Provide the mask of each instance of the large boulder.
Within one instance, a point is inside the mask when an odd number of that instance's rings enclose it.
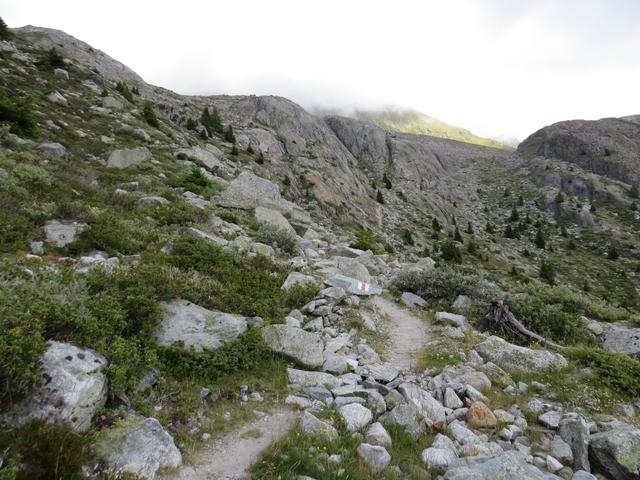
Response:
[[[338,439],[339,435],[337,431],[332,425],[325,421],[319,419],[308,411],[305,411],[300,420],[300,427],[303,433],[311,437],[329,441],[335,441]]]
[[[391,456],[383,446],[372,445],[365,443],[363,443],[358,446],[357,451],[358,454],[373,472],[378,472],[385,469],[391,460]]]
[[[107,162],[107,167],[110,168],[124,169],[139,165],[152,159],[152,155],[148,148],[144,147],[137,147],[139,148],[114,150],[110,155]]]
[[[324,360],[323,355],[324,343],[320,334],[309,332],[297,327],[279,324],[281,325],[269,325],[264,328],[262,334],[263,338],[270,349],[276,352],[283,354],[292,358],[301,364],[308,367],[314,368],[323,366]]]
[[[373,285],[360,280],[342,275],[335,275],[325,280],[325,284],[330,286],[343,288],[347,293],[362,296],[368,296],[382,293],[382,288],[376,285]]]
[[[575,414],[569,414],[560,421],[558,432],[561,439],[568,444],[572,452],[573,460],[573,466],[574,470],[590,470],[589,454],[588,450],[590,438],[589,426],[582,416]]]
[[[511,344],[498,336],[492,336],[480,344],[476,345],[475,349],[485,361],[491,361],[508,372],[513,373],[523,373],[527,374],[556,372],[564,368],[568,365],[567,361],[562,355],[544,350],[536,350]]]
[[[176,155],[178,158],[182,157],[196,162],[203,166],[209,170],[215,170],[223,166],[223,163],[210,151],[199,146],[196,146],[188,148],[183,148],[176,151]]]
[[[66,148],[60,143],[55,142],[53,143],[44,143],[40,145],[40,150],[53,156],[60,157],[66,157]]]
[[[496,426],[497,422],[496,416],[494,414],[483,402],[478,401],[473,403],[467,412],[466,417],[467,423],[470,427],[475,429],[480,428],[491,428]]]
[[[544,480],[562,480],[561,477],[555,475],[548,472],[544,472],[527,462],[524,454],[517,451],[510,450],[494,456],[481,456],[473,458],[469,458],[453,461],[450,467],[441,478],[445,480],[496,480],[500,479],[505,480],[511,479]]]
[[[209,310],[185,300],[180,299],[160,304],[163,310],[163,316],[155,335],[156,342],[162,346],[169,346],[179,341],[183,341],[185,348],[193,348],[197,351],[212,350],[219,348],[225,344],[236,339],[246,331],[248,326],[246,317],[232,314]]]
[[[181,465],[182,457],[171,436],[155,418],[147,418],[137,415],[131,415],[114,426],[100,433],[96,441],[94,449],[97,457],[103,461],[111,472],[118,474],[127,473],[151,480],[155,478],[157,471],[161,468],[175,468]]]
[[[45,223],[44,230],[47,242],[54,243],[57,247],[61,248],[74,241],[78,238],[78,234],[82,231],[87,228],[87,224],[72,222],[65,222],[57,220],[50,220]]]
[[[640,358],[640,328],[631,329],[618,326],[612,326],[606,333],[604,338],[603,347],[611,351],[625,354],[636,358]]]
[[[351,403],[340,407],[339,412],[347,429],[351,432],[355,432],[362,429],[371,423],[373,419],[373,414],[369,409],[357,403]]]
[[[422,389],[416,384],[405,382],[398,387],[398,390],[403,396],[407,402],[415,407],[418,413],[426,422],[429,427],[442,428],[445,424],[446,415],[443,405],[435,399],[426,391]]]
[[[288,368],[287,371],[288,379],[291,384],[295,384],[303,387],[326,386],[330,388],[334,388],[341,385],[340,379],[328,373],[322,372],[300,370],[298,369]]]
[[[266,179],[257,176],[249,172],[241,172],[235,179],[230,182],[227,189],[211,201],[221,206],[251,210],[258,206],[276,207],[280,203],[281,199],[280,191],[278,185]]]
[[[294,271],[289,274],[281,287],[282,289],[287,290],[297,285],[301,285],[302,286],[317,283],[314,277],[297,272]]]
[[[254,212],[256,221],[262,223],[274,226],[289,233],[294,236],[296,236],[296,232],[287,219],[277,210],[259,206],[256,207]]]
[[[42,377],[47,381],[39,386],[26,398],[4,416],[3,420],[16,427],[21,427],[31,420],[36,419],[51,423],[62,423],[79,432],[86,432],[90,427],[93,416],[98,408],[104,406],[107,396],[107,380],[103,371],[107,364],[106,358],[94,351],[79,348],[71,344],[51,341],[41,359]]]
[[[618,480],[640,480],[640,430],[633,426],[618,421],[613,429],[592,435],[589,446],[589,459],[593,471],[603,474],[610,478]]]

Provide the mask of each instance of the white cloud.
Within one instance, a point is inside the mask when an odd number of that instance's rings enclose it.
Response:
[[[530,1],[486,0],[422,1],[342,0],[306,1],[286,0],[180,1],[111,1],[96,12],[95,3],[77,0],[3,0],[2,14],[11,27],[28,23],[62,29],[123,61],[150,82],[184,93],[275,94],[286,96],[306,106],[337,107],[395,105],[411,107],[482,134],[514,135],[522,138],[545,124],[568,118],[595,118],[640,113],[640,97],[635,93],[640,82],[640,29],[640,4],[634,0]]]

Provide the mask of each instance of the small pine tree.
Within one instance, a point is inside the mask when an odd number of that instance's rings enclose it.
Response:
[[[638,209],[637,203],[635,201],[630,205],[630,209],[633,211],[637,211]]]
[[[218,111],[216,107],[213,107],[210,117],[210,126],[213,132],[220,134],[224,133],[224,129],[221,118]]]
[[[159,122],[156,115],[155,110],[154,104],[149,100],[145,100],[143,104],[142,115],[146,122],[151,126],[157,128],[159,127]]]
[[[139,96],[140,94],[139,90],[137,86],[133,86],[131,90],[132,94]]]
[[[251,144],[249,143],[247,147],[246,152],[249,154],[254,154],[254,150]]]
[[[454,227],[455,225],[457,228],[457,221],[455,215],[454,215],[452,219],[452,223]]]
[[[10,40],[14,37],[14,33],[10,30],[9,29],[7,25],[1,17],[0,18],[0,40]]]
[[[506,187],[504,191],[504,192],[503,196],[505,197],[509,197],[511,194],[510,188],[508,187]]]
[[[465,232],[470,235],[473,235],[474,233],[473,227],[471,223],[472,222],[468,222],[467,228]]]
[[[511,239],[515,238],[515,234],[513,229],[510,224],[507,224],[507,225],[504,232],[504,236],[507,238]]]
[[[555,285],[555,270],[553,266],[549,261],[543,260],[540,266],[540,278],[546,282],[550,285]]]
[[[377,190],[376,199],[377,202],[381,204],[383,204],[385,203],[383,195],[381,191],[379,190]]]
[[[104,87],[101,92],[101,97],[107,97],[109,93],[108,94],[108,90]]]
[[[193,131],[197,129],[198,124],[196,120],[193,118],[189,118],[186,123],[186,129]]]
[[[639,189],[637,185],[632,185],[628,193],[631,198],[635,199],[639,199],[640,197],[640,193]]]
[[[227,142],[231,143],[235,143],[236,141],[232,126],[230,123],[224,133],[224,140]]]
[[[134,102],[133,96],[125,82],[119,81],[116,86],[116,90],[128,101],[131,103],[135,103]]]
[[[472,237],[468,242],[467,245],[467,252],[470,254],[474,255],[476,254],[478,250],[478,246],[476,242]]]
[[[438,232],[440,232],[442,228],[442,227],[438,220],[434,217],[432,221],[432,227],[433,231]]]
[[[211,133],[210,127],[211,121],[211,117],[209,109],[205,106],[201,115],[200,121],[203,126],[210,137]]]
[[[563,191],[558,191],[558,192],[554,200],[556,204],[560,204],[564,202],[564,196],[562,192]]]
[[[519,214],[517,209],[516,206],[513,206],[510,216],[508,219],[509,222],[517,222],[519,219]]]
[[[596,212],[596,208],[595,204],[592,203],[590,206],[590,211],[591,213],[595,213]]]
[[[619,253],[616,247],[614,246],[610,246],[607,253],[607,258],[611,260],[617,260],[619,257]]]
[[[415,243],[413,237],[411,230],[407,229],[403,229],[401,232],[401,238],[404,244],[412,246]]]
[[[256,163],[260,164],[264,164],[265,163],[265,159],[264,155],[262,151],[260,151],[256,160]]]
[[[518,206],[524,206],[524,199],[522,195],[520,195],[518,199]]]
[[[455,229],[454,236],[454,240],[460,243],[463,243],[463,239],[459,230],[457,226]]]
[[[447,240],[441,247],[441,258],[446,261],[450,262],[459,263],[462,259],[462,254],[460,250],[456,244],[452,240]]]
[[[383,182],[386,189],[390,189],[392,188],[392,184],[386,173],[383,176]]]
[[[239,151],[236,145],[234,144],[232,147],[230,154],[234,156],[238,156],[239,155]]]
[[[494,234],[495,232],[495,228],[491,223],[487,223],[485,230],[487,234]]]
[[[540,249],[545,249],[546,242],[545,239],[544,233],[541,228],[537,228],[536,235],[534,241],[535,246]]]
[[[567,236],[568,238],[568,233],[566,228],[567,227],[563,225],[561,228],[561,236],[566,238]]]

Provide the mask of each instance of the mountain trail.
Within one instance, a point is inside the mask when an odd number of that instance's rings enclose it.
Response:
[[[183,465],[177,472],[158,477],[162,480],[232,480],[250,478],[249,468],[258,460],[260,456],[270,445],[284,437],[294,426],[299,414],[291,409],[280,409],[244,425],[240,428],[224,435],[203,448],[189,465]]]
[[[383,326],[389,338],[384,354],[386,361],[407,372],[415,370],[417,363],[417,355],[431,338],[429,322],[418,317],[393,301],[381,296],[376,296],[370,302],[380,318],[385,319]]]

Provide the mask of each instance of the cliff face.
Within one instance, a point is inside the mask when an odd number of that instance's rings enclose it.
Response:
[[[640,125],[637,121],[637,117],[619,118],[607,118],[595,121],[574,120],[559,122],[541,129],[530,136],[519,145],[517,152],[527,158],[539,156],[558,159],[573,163],[589,171],[631,184],[640,183]]]

